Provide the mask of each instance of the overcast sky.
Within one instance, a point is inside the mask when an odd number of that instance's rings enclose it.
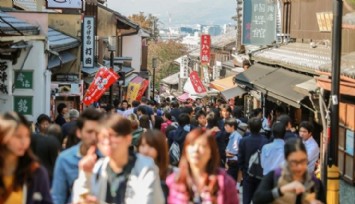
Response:
[[[147,14],[150,13],[158,17],[166,26],[170,25],[185,24],[194,24],[198,23],[203,24],[217,24],[234,23],[231,17],[235,15],[236,1],[234,0],[108,0],[108,7],[121,13],[128,16],[129,15],[137,13],[141,11]],[[169,15],[171,20],[169,24]]]

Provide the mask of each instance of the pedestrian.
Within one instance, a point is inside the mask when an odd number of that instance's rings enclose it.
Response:
[[[290,116],[286,114],[283,114],[278,117],[276,122],[278,121],[283,123],[285,126],[285,130],[286,130],[284,138],[284,140],[288,140],[290,138],[297,138],[298,136],[295,132],[295,130],[292,125],[292,122]]]
[[[76,180],[73,188],[74,192],[74,203],[87,203],[91,201],[95,203],[116,203],[135,204],[139,203],[154,204],[159,204],[164,203],[164,198],[159,179],[159,175],[153,160],[149,157],[147,157],[129,150],[132,138],[132,132],[130,120],[116,114],[109,116],[100,123],[100,128],[98,136],[98,142],[97,146],[105,157],[98,160],[95,151],[96,146],[92,146],[85,157],[81,160],[79,165],[80,171],[79,178]]]
[[[262,122],[259,117],[256,117],[249,119],[248,124],[249,125],[250,135],[244,137],[240,140],[238,154],[238,163],[239,167],[242,171],[243,177],[243,204],[250,204],[254,193],[260,183],[260,179],[253,177],[248,174],[248,169],[250,164],[250,160],[251,156],[255,154],[258,150],[261,151],[263,145],[267,143],[268,141],[266,137],[260,133],[262,126]]]
[[[238,124],[236,120],[233,118],[231,118],[226,120],[224,124],[226,132],[230,134],[228,143],[225,152],[226,150],[227,164],[228,168],[227,172],[237,183],[238,181],[238,174],[239,170],[238,161],[238,153],[239,143],[242,137],[237,131]]]
[[[55,120],[55,123],[61,126],[66,123],[66,121],[64,117],[64,116],[68,111],[67,105],[63,103],[59,103],[61,104],[58,104],[57,109],[57,114],[58,114]]]
[[[96,143],[97,130],[97,126],[99,123],[99,121],[102,117],[102,113],[97,109],[92,108],[88,108],[82,112],[77,121],[77,128],[75,136],[79,138],[81,142],[67,149],[60,154],[57,159],[55,165],[53,177],[52,190],[52,194],[53,200],[55,204],[60,204],[71,203],[72,187],[75,180],[78,176],[78,165],[81,158],[86,155],[89,148]]]
[[[201,110],[197,112],[195,116],[196,119],[198,123],[198,127],[203,128],[207,128],[207,124],[206,113],[202,110]]]
[[[272,130],[273,140],[271,143],[264,145],[261,151],[261,165],[263,168],[263,175],[265,175],[271,171],[283,165],[285,161],[284,156],[284,148],[285,140],[284,142],[285,132],[285,127],[284,123],[280,122],[275,122],[273,125]]]
[[[51,123],[51,120],[49,116],[45,114],[40,114],[37,118],[36,129],[35,127],[36,131],[34,131],[38,134],[41,134],[46,135],[47,133],[48,127]]]
[[[317,160],[318,160],[320,152],[319,147],[312,135],[313,131],[313,126],[310,122],[306,121],[304,121],[300,123],[299,128],[299,134],[302,139],[307,151],[308,159],[308,170],[310,173],[314,173]]]
[[[169,125],[171,125],[172,121],[172,119],[171,115],[168,111],[164,111],[162,118],[164,122],[162,123],[161,128],[162,129],[160,129],[162,133],[166,134],[166,130]]]
[[[40,203],[49,204],[53,202],[50,194],[50,186],[47,172],[36,159],[30,148],[31,136],[30,124],[29,123],[24,116],[14,112],[9,112],[0,117],[0,198],[0,203],[7,203],[11,204],[24,203],[29,204]]]
[[[320,180],[315,177],[314,174],[308,172],[307,167],[308,160],[306,148],[300,139],[296,138],[287,139],[284,149],[285,160],[287,161],[283,167],[274,170],[268,173],[262,180],[257,190],[254,195],[253,200],[253,204],[276,203],[281,203],[279,204],[290,203],[300,204],[302,203],[317,204],[326,203],[325,191],[323,185]]]
[[[169,166],[168,147],[165,136],[161,131],[157,130],[147,130],[149,131],[143,133],[138,143],[138,152],[143,155],[150,157],[155,161],[155,163],[159,170],[159,173],[161,185],[165,198],[167,198],[168,194],[168,188],[165,181],[167,176],[168,175],[172,172],[172,168],[173,167]]]
[[[132,135],[132,145],[134,148],[132,149],[136,149],[138,145],[138,141],[140,140],[141,135],[143,132],[144,131],[142,127],[140,127],[140,123],[137,116],[133,113],[126,117],[131,121]]]
[[[224,170],[219,168],[219,156],[216,142],[210,131],[199,128],[196,128],[188,134],[184,146],[178,171],[168,176],[167,181],[166,181],[169,188],[168,204],[183,203],[212,203],[235,204],[239,203],[235,182]]]
[[[69,119],[70,121],[66,123],[62,126],[62,132],[64,136],[64,137],[68,137],[70,135],[75,135],[77,119],[78,119],[80,114],[78,110],[74,109],[71,109],[69,112]]]

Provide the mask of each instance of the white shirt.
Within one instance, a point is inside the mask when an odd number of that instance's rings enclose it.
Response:
[[[306,148],[308,159],[308,171],[311,173],[313,173],[315,168],[316,163],[319,157],[319,153],[320,153],[319,147],[317,143],[312,136],[305,141],[303,141],[303,142]]]

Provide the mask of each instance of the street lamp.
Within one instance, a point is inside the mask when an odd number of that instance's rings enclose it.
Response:
[[[152,97],[153,95],[153,100],[155,100],[155,70],[157,66],[157,58],[153,58],[152,61],[153,76],[153,83],[152,87],[153,89],[153,93]]]
[[[116,51],[116,36],[112,36],[108,37],[107,47],[110,52],[110,71],[114,72],[114,51]],[[112,106],[113,102],[113,91],[112,84],[109,89],[109,105]]]

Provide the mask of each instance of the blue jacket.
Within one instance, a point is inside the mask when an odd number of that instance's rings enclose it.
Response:
[[[80,143],[62,152],[58,157],[55,164],[53,177],[52,188],[52,196],[54,204],[63,204],[71,202],[71,191],[75,180],[78,176],[78,163],[82,157],[80,154],[80,147],[81,143]]]
[[[41,166],[40,167],[36,169],[33,173],[32,178],[27,180],[29,181],[26,183],[26,188],[24,193],[26,196],[26,204],[52,204],[52,199],[50,193],[50,186],[47,172],[45,168]]]
[[[248,168],[249,162],[250,157],[259,149],[261,150],[264,144],[266,144],[268,141],[266,137],[260,134],[250,134],[249,136],[243,137],[240,141],[239,146],[238,159],[238,163],[240,168],[243,172],[243,175],[247,175],[246,174]]]

